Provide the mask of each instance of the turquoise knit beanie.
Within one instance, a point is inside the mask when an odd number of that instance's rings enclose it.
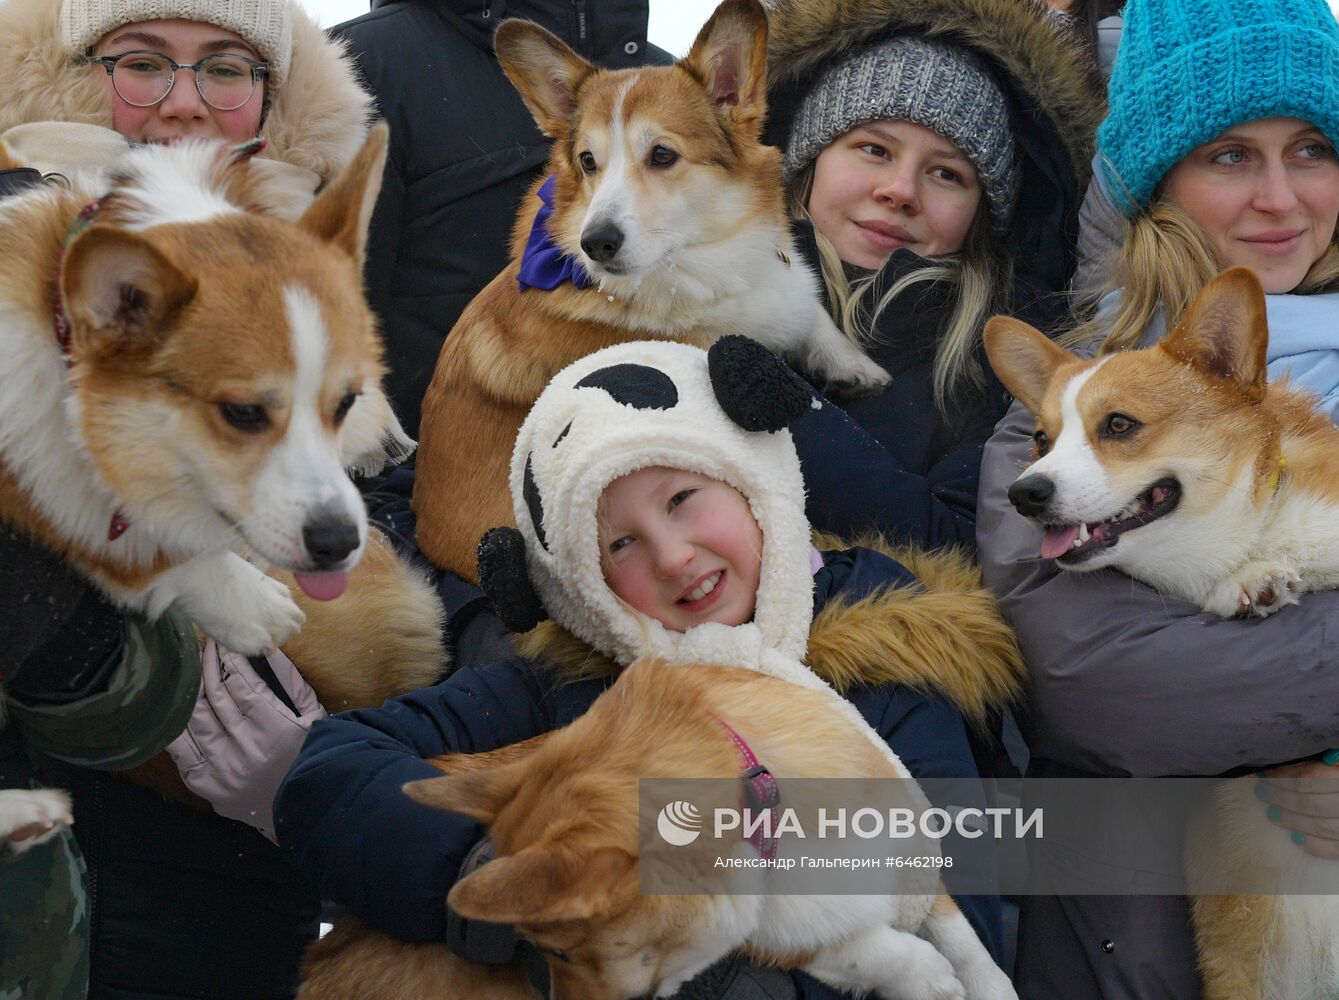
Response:
[[[1159,181],[1186,153],[1237,124],[1262,118],[1295,117],[1314,124],[1331,142],[1339,145],[1339,26],[1325,0],[1132,0],[1125,6],[1123,35],[1109,85],[1109,112],[1098,131],[1098,146],[1112,199],[1130,217],[1147,207]]]

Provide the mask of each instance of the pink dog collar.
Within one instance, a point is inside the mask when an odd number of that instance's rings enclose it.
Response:
[[[775,778],[767,768],[759,762],[755,754],[739,734],[723,720],[717,719],[738,750],[744,770],[741,776],[744,788],[741,797],[741,809],[756,815],[760,810],[766,810],[771,814],[770,823],[762,823],[746,840],[765,859],[775,859],[777,852],[777,838],[774,832],[770,837],[764,833],[764,827],[775,832],[779,819],[779,787]]]

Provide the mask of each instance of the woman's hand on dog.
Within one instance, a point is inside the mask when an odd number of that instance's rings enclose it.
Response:
[[[1294,843],[1307,853],[1320,858],[1339,859],[1339,767],[1325,762],[1332,759],[1339,763],[1339,754],[1331,750],[1323,759],[1292,764],[1268,770],[1257,788],[1257,794],[1267,805],[1266,813],[1271,822],[1289,832]]]

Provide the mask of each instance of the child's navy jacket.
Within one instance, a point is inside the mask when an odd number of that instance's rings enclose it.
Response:
[[[418,805],[400,791],[403,783],[442,775],[423,759],[452,752],[482,752],[526,739],[572,722],[613,682],[608,678],[567,682],[553,671],[519,657],[459,670],[438,685],[387,701],[381,708],[346,712],[315,724],[275,800],[275,822],[280,846],[317,890],[380,929],[406,941],[442,940],[446,929],[445,896],[454,883],[466,853],[484,834],[474,820]],[[899,686],[853,688],[847,696],[917,778],[978,778],[964,719],[944,698]],[[883,588],[909,585],[915,579],[896,561],[866,548],[825,554],[825,566],[815,574],[815,612],[837,597],[852,603]],[[1002,937],[999,899],[995,896],[954,896],[978,934],[998,961]],[[946,854],[968,854],[967,842],[951,835],[942,843]],[[953,805],[985,807],[985,797],[975,785],[976,801],[955,801]],[[947,868],[943,879],[952,892],[955,870]]]

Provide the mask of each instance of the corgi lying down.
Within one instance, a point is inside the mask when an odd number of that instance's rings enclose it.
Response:
[[[553,1000],[608,1000],[671,995],[685,982],[733,950],[786,969],[802,969],[835,988],[869,993],[882,998],[1013,998],[1014,990],[942,887],[896,895],[772,896],[761,883],[751,895],[644,895],[639,892],[638,778],[740,778],[740,739],[776,778],[871,777],[908,779],[862,728],[832,710],[832,694],[738,667],[674,665],[643,659],[626,669],[586,713],[563,730],[491,753],[443,757],[439,766],[457,773],[405,786],[417,801],[478,819],[488,825],[498,858],[459,881],[448,896],[451,907],[467,918],[514,924],[548,956]]]

